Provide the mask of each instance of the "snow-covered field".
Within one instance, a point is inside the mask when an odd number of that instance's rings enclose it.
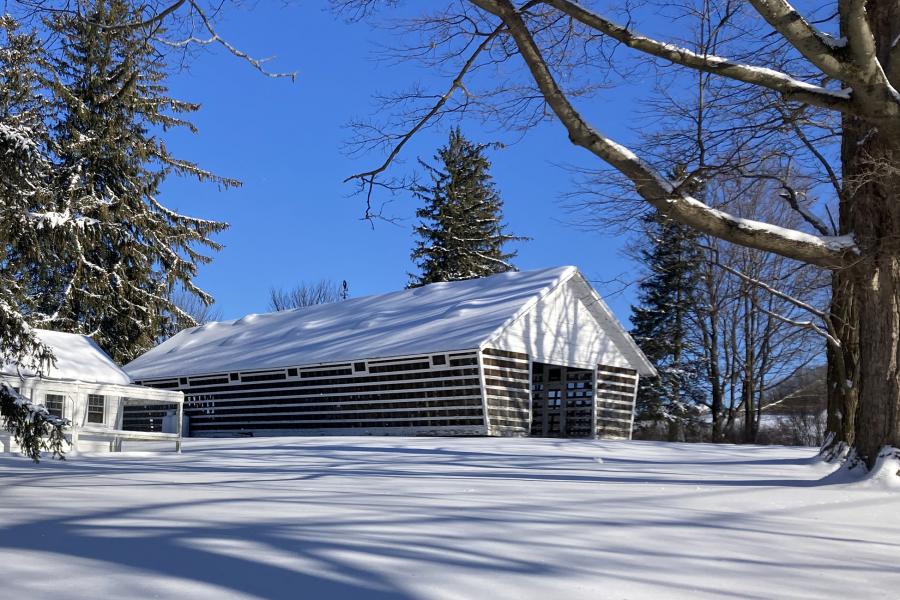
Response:
[[[0,457],[0,564],[3,599],[129,598],[428,599],[784,598],[900,598],[900,494],[876,486],[822,484],[829,467],[812,462],[809,449],[531,439],[341,438],[187,440],[184,454],[135,452],[32,464],[20,458]]]

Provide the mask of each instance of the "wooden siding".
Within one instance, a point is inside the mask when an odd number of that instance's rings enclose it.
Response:
[[[631,439],[635,402],[638,380],[637,372],[631,369],[600,364],[596,369],[596,436],[601,438],[622,439]]]
[[[481,359],[488,419],[487,420],[490,435],[513,436],[528,436],[531,418],[530,368],[529,358],[527,354],[488,348],[484,348]]]
[[[246,372],[238,372],[144,381],[145,385],[182,390],[185,394],[185,413],[189,416],[191,435],[211,435],[291,432],[332,433],[345,432],[391,434],[484,434],[484,416],[479,378],[477,352],[473,351],[393,358]],[[162,415],[133,406],[125,415],[125,428],[143,430],[154,425]]]

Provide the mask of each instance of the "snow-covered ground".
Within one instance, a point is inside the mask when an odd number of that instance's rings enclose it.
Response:
[[[875,485],[823,484],[830,467],[812,462],[810,449],[532,439],[341,438],[187,440],[184,454],[135,452],[32,464],[20,458],[0,457],[0,563],[3,599],[129,598],[420,599],[794,598],[897,598],[900,593],[900,494]]]

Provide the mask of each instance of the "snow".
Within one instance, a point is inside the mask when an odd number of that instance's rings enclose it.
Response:
[[[845,36],[835,37],[830,34],[816,30],[817,37],[828,46],[833,49],[841,49],[846,47],[848,43],[848,40]]]
[[[900,585],[896,559],[900,536],[898,492],[876,487],[822,482],[832,467],[813,461],[814,449],[539,439],[329,437],[186,440],[184,455],[146,451],[48,461],[35,466],[23,458],[1,456],[0,555],[4,571],[4,598],[70,600],[104,598],[229,599],[502,600],[708,598],[895,598]]]
[[[787,240],[809,245],[822,247],[835,252],[846,251],[859,252],[854,237],[850,234],[838,236],[820,236],[764,222],[738,217],[708,206],[704,203],[692,197],[682,196],[668,201],[688,204],[697,209],[704,211],[721,220],[732,222],[739,228],[748,233],[765,233],[773,236],[777,236]]]
[[[236,320],[211,323],[185,330],[125,366],[125,370],[136,380],[246,370],[311,365],[322,363],[390,357],[433,352],[475,349],[525,307],[577,272],[577,268],[569,266],[530,271],[503,273],[479,279],[432,284],[418,288],[280,312],[248,315]]]
[[[20,151],[29,153],[34,151],[37,145],[33,137],[33,132],[31,128],[24,126],[15,126],[5,123],[0,122],[0,139],[4,139],[16,149]],[[7,152],[12,151],[9,148]]]
[[[874,487],[880,487],[886,489],[900,490],[900,450],[885,447],[879,455],[874,466],[869,473],[865,474],[865,483]]]
[[[631,39],[635,42],[656,46],[669,53],[678,57],[677,63],[689,58],[712,66],[739,70],[738,79],[752,83],[757,83],[772,87],[771,82],[775,81],[784,86],[789,86],[801,91],[830,96],[837,99],[850,99],[852,92],[852,88],[845,88],[834,90],[796,79],[785,73],[774,69],[735,62],[724,57],[700,54],[683,47],[669,43],[664,43],[642,36],[633,34]],[[656,54],[662,58],[675,62],[663,55]],[[749,76],[753,76],[758,81],[752,81]],[[837,48],[840,40],[834,40]],[[781,91],[790,92],[795,90],[786,89]],[[830,43],[823,38],[823,42]]]
[[[55,364],[44,371],[43,376],[52,379],[127,385],[131,383],[131,379],[88,336],[38,329],[32,329],[42,343],[51,348],[55,358]],[[21,369],[18,365],[8,363],[0,365],[0,374],[11,375],[34,376],[35,372],[28,369]]]
[[[29,212],[28,217],[37,224],[37,229],[48,228],[59,228],[71,225],[82,229],[88,226],[96,225],[100,222],[89,217],[74,216],[67,210],[63,212]]]

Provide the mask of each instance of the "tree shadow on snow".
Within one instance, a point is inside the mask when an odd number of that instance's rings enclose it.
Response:
[[[900,546],[860,531],[781,529],[780,516],[791,508],[763,507],[744,515],[718,509],[727,505],[728,494],[741,494],[748,488],[821,486],[819,479],[761,477],[740,479],[715,471],[716,465],[746,465],[763,474],[768,466],[803,466],[809,459],[772,459],[765,451],[750,459],[656,461],[615,457],[607,445],[595,449],[604,459],[568,452],[569,443],[550,453],[532,455],[446,448],[395,447],[386,441],[373,446],[306,440],[230,448],[191,448],[182,456],[144,458],[126,456],[31,464],[19,459],[0,458],[0,468],[6,473],[0,494],[13,494],[19,485],[46,489],[46,505],[35,510],[31,521],[0,526],[0,554],[33,551],[101,561],[113,572],[135,570],[149,578],[163,575],[242,594],[275,600],[300,598],[321,599],[411,600],[414,596],[390,565],[402,565],[401,573],[445,567],[486,580],[531,576],[566,577],[581,575],[656,585],[654,570],[633,562],[635,555],[662,565],[677,561],[756,572],[787,567],[850,577],[893,571],[892,562],[836,565],[813,553],[793,557],[791,565],[765,551],[788,539],[858,548],[884,547],[892,555]],[[146,490],[146,499],[174,482],[194,487],[183,502],[143,502],[114,508],[73,510],[64,515],[67,493],[106,493],[106,486]],[[474,506],[455,492],[478,483],[522,481],[554,499],[545,506],[535,499],[486,495]],[[699,531],[712,537],[759,538],[754,558],[711,556],[694,542]],[[701,515],[622,509],[634,503],[676,505],[679,500],[700,493],[713,510]],[[589,502],[566,498],[566,489],[543,484],[642,484],[627,490],[614,487]],[[623,542],[587,544],[577,536],[583,531],[632,532]],[[699,478],[670,468],[696,464],[710,476]],[[677,488],[649,502],[647,484]],[[846,498],[857,510],[884,499]],[[657,549],[652,541],[664,537],[680,541]],[[452,486],[433,493],[428,489],[436,480]],[[518,530],[541,531],[545,534],[519,537]],[[694,582],[683,591],[703,590],[703,581]],[[323,482],[329,485],[308,489],[306,482]],[[708,587],[706,591],[724,597],[728,592]],[[679,589],[670,579],[662,589]],[[378,482],[381,487],[369,490],[367,482]]]

